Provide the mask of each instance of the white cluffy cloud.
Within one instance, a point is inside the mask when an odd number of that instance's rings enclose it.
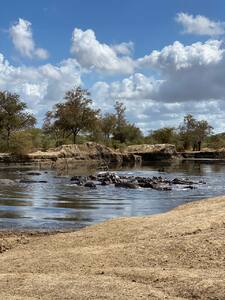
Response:
[[[201,15],[197,15],[195,16],[185,13],[178,13],[176,17],[176,21],[183,26],[184,30],[184,33],[200,35],[216,36],[223,35],[225,32],[225,23],[223,22],[216,22],[211,20],[206,17]]]
[[[218,130],[224,130],[225,123],[223,113],[225,105],[225,87],[224,83],[225,73],[225,49],[222,41],[216,40],[210,40],[203,43],[199,42],[186,46],[179,42],[173,44],[165,47],[159,51],[155,51],[137,61],[138,68],[147,68],[154,70],[158,73],[157,77],[149,77],[140,73],[135,73],[127,78],[109,83],[103,81],[95,83],[92,90],[96,103],[104,103],[102,108],[106,110],[114,104],[116,98],[126,103],[129,119],[137,123],[143,130],[152,129],[163,126],[176,126],[182,119],[185,114],[190,113],[194,114],[196,117],[209,120],[212,125]]]
[[[160,51],[154,51],[149,55],[138,60],[139,65],[143,67],[154,69],[159,72],[161,80],[160,87],[151,96],[158,100],[172,102],[177,101],[181,102],[184,101],[218,99],[225,99],[225,87],[223,83],[223,79],[225,75],[225,50],[222,41],[216,40],[209,40],[204,43],[198,42],[191,45],[185,46],[179,42],[177,42],[164,48]]]
[[[96,38],[94,30],[89,29],[85,31],[75,28],[72,35],[72,41],[71,52],[75,57],[82,67],[87,68],[94,69],[98,71],[102,71],[107,72],[113,74],[117,73],[126,74],[131,74],[134,70],[134,63],[131,57],[129,56],[133,45],[132,43],[123,43],[112,46],[99,42]]]
[[[39,59],[47,59],[49,55],[47,51],[48,50],[46,50],[42,48],[37,48],[34,41],[31,26],[32,24],[28,21],[21,18],[20,18],[18,22],[11,26],[9,30],[12,41],[15,47],[19,52],[21,55],[26,57],[31,58],[35,57]]]
[[[156,80],[139,73],[138,73],[119,81],[108,83],[100,81],[95,83],[91,90],[92,95],[95,101],[95,105],[98,107],[100,106],[103,111],[110,111],[115,103],[115,100],[121,100],[126,106],[126,112],[128,119],[136,124],[146,133],[150,130],[157,129],[166,126],[173,126],[177,127],[183,120],[183,116],[189,113],[200,119],[207,119],[217,131],[224,131],[225,125],[224,114],[223,112],[225,107],[224,100],[205,98],[205,101],[201,101],[191,100],[185,101],[181,98],[174,102],[162,101],[161,97],[164,87],[164,81]],[[171,87],[171,89],[176,87],[177,86]]]
[[[57,65],[45,64],[38,67],[15,67],[8,62],[0,52],[0,90],[8,90],[17,93],[21,96],[21,100],[27,102],[29,109],[38,117],[40,122],[42,122],[43,115],[47,110],[51,109],[52,106],[63,98],[65,92],[75,86],[82,85],[81,76],[81,70],[79,65],[75,59],[67,59],[61,62]]]
[[[91,78],[91,83],[94,77],[95,82],[90,89],[94,102],[94,106],[101,108],[103,112],[112,111],[115,100],[123,101],[127,108],[127,116],[131,122],[134,122],[147,133],[148,129],[154,129],[164,126],[177,126],[185,114],[190,113],[194,114],[197,118],[206,119],[218,130],[224,130],[225,122],[223,114],[225,107],[225,49],[223,41],[215,38],[204,42],[196,42],[189,45],[185,45],[177,41],[159,50],[155,50],[145,56],[135,60],[132,57],[133,43],[106,44],[98,41],[93,30],[83,30],[75,28],[73,32],[71,51],[74,58],[68,58],[55,65],[49,63],[34,67],[17,67],[11,64],[0,53],[0,90],[8,90],[21,94],[21,99],[27,102],[40,121],[46,111],[63,98],[65,91],[82,84],[83,74],[88,72],[87,79]],[[36,47],[32,37],[31,24],[27,21],[20,19],[18,23],[11,27],[10,32],[15,46],[20,53],[30,58],[35,57],[44,58],[46,50]],[[180,13],[177,17],[180,23],[185,24],[185,30],[191,33],[206,34],[211,36],[223,33],[223,23],[213,22],[202,16],[195,17]],[[110,82],[109,77],[105,82],[101,74],[120,75]],[[188,17],[189,23],[181,21]],[[148,77],[148,73],[155,74]]]
[[[117,54],[124,55],[130,55],[132,53],[134,45],[133,42],[121,42],[123,43],[112,45],[111,47]]]
[[[221,61],[222,57],[223,59],[224,51],[222,41],[216,40],[209,40],[204,43],[198,42],[186,46],[178,41],[175,42],[171,45],[165,47],[160,51],[155,50],[149,55],[143,57],[138,60],[139,67],[154,68],[162,72],[166,72],[168,73],[172,72],[176,72],[183,69],[189,69],[193,67],[200,66],[214,65]]]

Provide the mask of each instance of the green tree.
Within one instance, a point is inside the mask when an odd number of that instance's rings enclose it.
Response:
[[[115,105],[114,105],[116,120],[116,124],[113,135],[113,138],[121,143],[125,143],[126,139],[125,127],[127,124],[125,113],[126,108],[124,104],[122,102],[116,101]]]
[[[64,102],[59,103],[54,106],[53,111],[47,112],[44,126],[49,129],[54,131],[54,133],[62,134],[63,138],[73,137],[73,142],[75,145],[77,136],[81,131],[90,131],[94,129],[95,124],[99,118],[99,110],[95,110],[90,107],[93,101],[89,98],[90,94],[87,90],[77,87],[77,88],[67,91],[64,98]]]
[[[104,140],[107,142],[113,134],[115,130],[117,122],[117,119],[115,114],[106,113],[102,118],[101,121],[101,126],[104,137]]]
[[[115,105],[114,106],[116,119],[116,123],[115,128],[113,134],[113,138],[121,143],[125,143],[126,137],[124,131],[124,127],[125,127],[127,122],[125,116],[125,112],[126,108],[124,104],[122,102],[116,101]]]
[[[114,108],[115,110],[115,115],[116,121],[115,128],[113,134],[113,139],[120,142],[121,144],[128,143],[126,144],[138,143],[142,142],[143,138],[143,135],[140,129],[133,124],[127,121],[127,120],[125,116],[126,107],[125,106],[122,102],[116,101]]]
[[[165,127],[149,132],[151,133],[147,136],[146,140],[151,142],[149,143],[167,144],[175,144],[177,141],[177,136],[176,129],[173,127]]]
[[[218,149],[225,148],[225,133],[218,133],[220,134],[215,134],[207,137],[206,140],[206,146],[213,149]]]
[[[196,139],[195,143],[198,151],[202,150],[201,149],[202,143],[212,132],[213,128],[206,120],[200,120],[202,121],[198,121],[196,131]]]
[[[63,142],[63,130],[58,126],[54,116],[55,112],[53,111],[48,111],[45,116],[44,122],[42,128],[45,135],[48,139],[49,140],[53,139],[55,141],[55,145],[56,147],[62,144]]]
[[[184,149],[189,149],[187,148],[192,147],[192,151],[196,150],[200,151],[202,143],[206,138],[208,136],[211,134],[213,128],[207,121],[203,120],[197,121],[191,114],[187,114],[184,118],[183,124],[179,127],[180,135],[180,137],[183,142]]]
[[[139,144],[143,143],[143,135],[140,129],[133,124],[128,123],[123,129],[123,133],[125,137],[125,142],[128,144]]]
[[[197,126],[197,122],[191,114],[189,114],[185,116],[184,117],[183,123],[179,126],[179,130],[181,141],[182,139],[184,149],[187,149],[192,146],[193,148],[194,144],[194,142],[195,136],[194,138],[195,132],[195,130]]]
[[[10,141],[11,141],[10,146],[10,151],[12,154],[21,155],[25,155],[33,150],[34,150],[34,146],[32,142],[32,137],[30,133],[26,131],[13,132]]]
[[[36,120],[34,116],[27,111],[26,112],[27,107],[26,103],[22,102],[19,95],[8,92],[4,92],[0,91],[0,126],[1,134],[2,138],[6,140],[7,149],[11,148],[10,147],[10,139],[12,134],[18,131],[24,130],[25,129],[34,127]]]
[[[121,128],[127,124],[127,121],[125,115],[126,107],[122,102],[116,101],[115,105],[114,106],[117,122],[117,128]]]

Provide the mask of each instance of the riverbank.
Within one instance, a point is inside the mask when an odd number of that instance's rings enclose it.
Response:
[[[20,238],[0,255],[1,272],[0,299],[99,299],[220,299],[224,299],[225,291],[225,265],[224,254],[225,242],[224,238],[225,222],[225,196],[183,205],[167,213],[148,217],[123,218],[115,219],[71,233],[60,233],[56,235],[26,236],[23,243]],[[9,241],[10,237],[2,233],[0,241]]]
[[[225,161],[225,149],[215,150],[191,151],[177,152],[175,146],[171,144],[160,144],[148,145],[150,144],[132,145],[127,147],[122,150],[116,150],[94,142],[88,142],[83,144],[74,144],[64,145],[44,151],[38,151],[24,155],[16,155],[4,153],[0,153],[0,168],[16,168],[14,167],[23,168],[54,169],[61,170],[83,169],[82,168],[97,170],[96,169],[106,170],[109,168],[133,167],[139,165],[147,165],[153,162],[165,161],[169,162],[174,161],[185,160],[220,161]]]
[[[146,161],[156,161],[173,159],[178,157],[176,150],[174,145],[165,144],[155,145],[143,145],[129,146],[122,151],[113,149],[108,147],[107,146],[92,142],[88,142],[83,144],[74,144],[64,145],[45,151],[38,151],[24,155],[13,155],[4,153],[0,154],[0,167],[21,167],[45,169],[62,169],[60,170],[79,168],[87,167],[90,169],[98,169],[119,168],[124,166],[128,166],[132,167]]]
[[[15,167],[23,167],[45,169],[61,169],[61,170],[86,167],[90,169],[116,167],[120,167],[126,165],[134,166],[135,164],[140,162],[140,157],[127,152],[123,153],[110,148],[104,145],[99,144],[92,142],[88,142],[83,144],[75,144],[63,145],[56,148],[45,150],[47,151],[38,151],[24,155],[13,155],[4,153],[0,154],[0,166]]]

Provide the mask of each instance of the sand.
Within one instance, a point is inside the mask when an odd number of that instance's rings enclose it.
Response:
[[[61,299],[174,299],[225,299],[225,196],[196,202],[181,206],[167,213],[148,217],[121,218],[115,219],[71,233],[60,233],[52,235],[41,235],[21,233],[0,233],[0,299],[6,300],[11,299]]]

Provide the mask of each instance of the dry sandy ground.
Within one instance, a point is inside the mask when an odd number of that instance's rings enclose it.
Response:
[[[39,235],[7,233],[0,233],[0,299],[6,300],[11,299],[55,299],[170,299],[225,299],[225,197],[218,197],[213,199],[181,206],[170,212],[150,217],[124,218],[116,219],[72,233],[62,233],[54,235]]]

